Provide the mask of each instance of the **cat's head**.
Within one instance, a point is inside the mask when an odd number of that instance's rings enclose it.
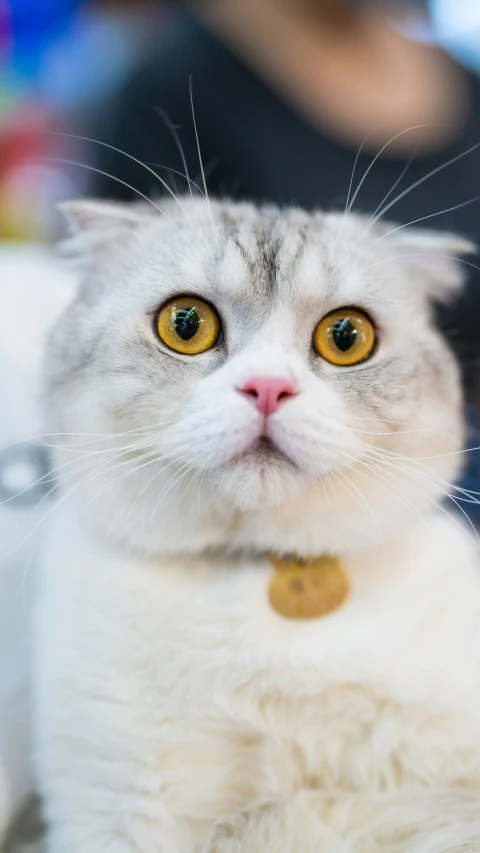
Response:
[[[66,210],[72,229],[72,245],[81,262],[79,295],[53,331],[48,357],[47,409],[52,430],[72,434],[60,441],[58,459],[78,467],[74,479],[83,479],[80,493],[105,531],[149,552],[193,550],[218,545],[341,553],[392,535],[431,509],[456,473],[463,438],[460,385],[456,362],[433,321],[432,299],[448,299],[461,286],[462,270],[454,257],[472,249],[466,241],[453,236],[369,223],[367,218],[184,199],[154,208],[91,202],[71,203]]]

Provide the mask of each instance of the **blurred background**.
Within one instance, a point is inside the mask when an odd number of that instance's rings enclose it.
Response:
[[[95,191],[96,183],[88,169],[62,164],[60,159],[69,159],[95,166],[99,158],[95,146],[61,134],[92,136],[101,129],[104,142],[109,139],[109,109],[111,122],[115,120],[112,107],[125,85],[148,57],[162,51],[162,41],[169,50],[169,28],[178,26],[179,5],[153,0],[0,0],[0,240],[54,240],[61,226],[54,205],[59,200]],[[475,72],[480,70],[480,3],[476,0],[431,0],[427,6],[405,2],[395,4],[397,19],[404,18],[404,28],[414,39],[441,44],[460,62]],[[160,85],[156,97],[152,97],[151,108],[161,108],[164,95]],[[184,85],[187,94],[189,70],[187,59]],[[192,57],[190,73],[196,63]],[[338,187],[339,196],[346,187]],[[159,136],[162,122],[158,119]]]

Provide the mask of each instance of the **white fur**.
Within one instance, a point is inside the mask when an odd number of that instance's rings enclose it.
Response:
[[[290,622],[272,612],[266,599],[270,570],[264,560],[134,560],[98,547],[75,520],[75,512],[64,510],[45,552],[46,577],[42,610],[39,707],[40,771],[52,826],[50,850],[89,853],[105,850],[182,853],[204,849],[216,822],[228,822],[239,809],[247,812],[238,826],[238,848],[222,829],[213,850],[328,851],[333,838],[341,851],[354,850],[354,837],[365,832],[364,850],[398,850],[397,830],[405,834],[405,850],[459,851],[464,834],[476,850],[480,842],[480,678],[480,579],[477,555],[462,531],[442,517],[420,525],[401,540],[344,561],[353,589],[345,606],[330,617],[306,623]],[[428,821],[438,832],[438,842],[423,836]],[[302,800],[304,790],[316,791]]]
[[[425,853],[480,850],[480,574],[477,548],[457,519],[437,507],[445,483],[457,474],[462,435],[458,374],[449,351],[432,324],[429,302],[437,281],[442,298],[459,284],[458,270],[447,256],[467,246],[429,235],[390,238],[375,230],[376,247],[362,220],[215,204],[213,231],[206,204],[185,202],[187,214],[167,208],[180,231],[145,212],[120,216],[116,232],[114,207],[84,206],[76,217],[86,249],[84,294],[56,329],[49,360],[49,400],[59,430],[92,434],[88,444],[59,446],[57,460],[95,460],[86,477],[73,471],[73,490],[61,500],[44,545],[42,599],[38,610],[36,680],[38,774],[49,824],[48,853]],[[352,586],[346,604],[326,618],[292,622],[274,613],[268,602],[269,551],[340,555]],[[156,340],[149,315],[171,295],[194,291],[218,305],[225,327],[225,345],[197,358],[172,355]],[[313,327],[330,309],[353,304],[370,311],[379,327],[379,347],[370,361],[346,371],[321,362],[310,352]],[[235,389],[252,374],[290,378],[299,394],[269,419],[268,434],[285,455],[280,459],[248,450],[264,429],[257,412]],[[261,262],[270,245],[277,254],[277,279],[274,291]],[[147,436],[152,463],[142,468],[137,436]],[[436,255],[432,268],[408,257],[423,253]],[[101,470],[108,453],[122,468]],[[372,463],[382,451],[383,468]]]

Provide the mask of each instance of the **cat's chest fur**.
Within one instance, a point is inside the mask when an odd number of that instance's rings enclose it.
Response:
[[[45,684],[51,673],[62,714],[62,679],[75,670],[75,680],[66,691],[76,713],[95,719],[102,707],[108,708],[109,732],[115,740],[122,730],[140,738],[175,810],[199,819],[217,816],[307,787],[386,790],[419,784],[480,784],[480,574],[465,533],[443,518],[433,520],[401,542],[344,562],[352,588],[346,604],[330,616],[308,621],[288,620],[271,611],[266,590],[272,570],[267,561],[155,561],[147,564],[103,551],[81,533],[67,511],[46,547],[44,585],[49,620],[40,627],[40,666]]]

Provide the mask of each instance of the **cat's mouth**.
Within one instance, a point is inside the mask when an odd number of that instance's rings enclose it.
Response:
[[[269,435],[262,434],[253,442],[248,446],[242,454],[237,457],[240,461],[243,458],[258,460],[258,462],[274,461],[276,460],[286,462],[293,465],[291,460],[280,448]]]

